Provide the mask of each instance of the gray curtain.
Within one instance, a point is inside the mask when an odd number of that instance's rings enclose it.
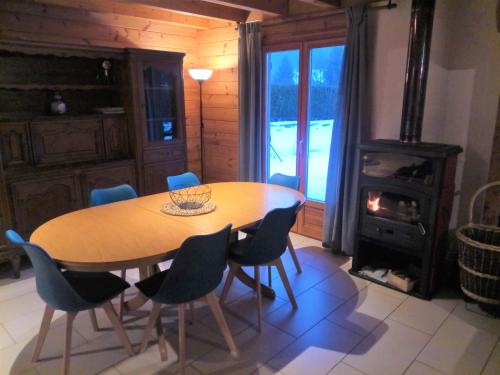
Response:
[[[261,24],[257,22],[254,23],[240,24],[239,29],[239,163],[238,176],[240,181],[263,181],[262,165],[263,131],[261,124],[262,106],[261,100],[262,90],[262,71]]]
[[[332,136],[327,183],[323,237],[324,246],[330,247],[335,252],[340,252],[348,255],[352,255],[355,237],[358,200],[357,187],[358,181],[359,159],[357,147],[363,136],[363,128],[367,126],[367,6],[358,6],[347,9],[348,25],[348,31],[338,96],[335,121]]]

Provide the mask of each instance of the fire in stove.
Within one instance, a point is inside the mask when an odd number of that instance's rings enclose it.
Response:
[[[369,196],[367,202],[367,207],[369,211],[375,212],[379,210],[380,208],[380,204],[381,194],[379,193],[369,192]]]
[[[420,219],[420,206],[417,200],[409,196],[387,192],[375,191],[369,191],[366,203],[368,213],[374,216],[384,218],[416,224]]]

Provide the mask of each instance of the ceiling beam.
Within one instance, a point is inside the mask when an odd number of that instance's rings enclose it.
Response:
[[[135,4],[130,4],[114,1],[92,0],[30,0],[34,3],[45,5],[51,5],[99,13],[105,13],[143,18],[165,23],[188,27],[202,30],[207,29],[213,26],[213,21],[204,17],[195,16],[182,14],[164,9],[156,8]]]
[[[254,11],[261,12],[274,15],[288,15],[288,0],[224,0],[203,0],[206,2],[237,8],[242,9],[248,11]]]
[[[219,5],[197,0],[120,0],[120,2],[131,4],[137,4],[184,13],[193,14],[206,17],[228,20],[238,22],[245,22],[249,14],[249,12],[245,10],[232,7]]]
[[[322,6],[330,6],[338,8],[341,7],[341,0],[298,0],[304,3],[308,3],[313,5]]]

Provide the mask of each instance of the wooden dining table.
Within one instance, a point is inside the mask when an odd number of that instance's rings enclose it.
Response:
[[[78,210],[55,218],[38,227],[32,234],[30,240],[45,249],[63,268],[71,270],[97,272],[138,268],[142,270],[150,269],[159,263],[173,258],[185,239],[191,236],[216,232],[231,222],[233,234],[239,230],[253,225],[263,218],[272,209],[291,206],[299,200],[303,206],[305,199],[303,193],[281,186],[261,183],[240,182],[211,183],[211,201],[217,206],[213,212],[197,216],[173,216],[161,212],[162,205],[172,200],[168,192],[145,196],[134,199]],[[255,287],[254,280],[243,272],[237,275],[240,280],[251,287]],[[274,290],[263,286],[262,293],[269,298],[274,296]],[[141,273],[146,276],[154,271],[145,271]],[[129,304],[128,309],[134,308]]]

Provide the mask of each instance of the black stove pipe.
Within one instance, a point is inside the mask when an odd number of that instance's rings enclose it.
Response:
[[[417,143],[421,141],[422,126],[424,110],[427,80],[434,14],[435,0],[412,0],[412,6],[410,30],[405,83],[400,137],[400,141],[404,143]]]

